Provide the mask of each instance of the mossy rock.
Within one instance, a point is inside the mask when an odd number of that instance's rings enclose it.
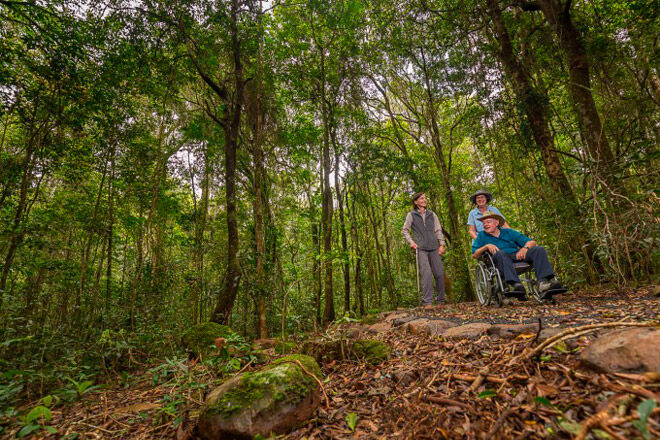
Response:
[[[280,354],[287,354],[296,352],[298,350],[298,346],[299,345],[294,342],[290,341],[279,341],[274,347],[274,349],[275,353]]]
[[[352,347],[352,354],[359,360],[363,360],[372,364],[378,364],[386,360],[390,357],[392,350],[389,344],[376,340],[361,339],[363,340],[356,340]]]
[[[195,355],[204,354],[211,350],[213,345],[217,338],[228,338],[236,335],[230,327],[212,322],[207,322],[198,324],[188,329],[182,336],[181,341],[184,348],[189,352]]]
[[[344,360],[343,354],[347,354],[348,350],[345,343],[340,339],[334,340],[319,339],[317,340],[308,340],[303,343],[301,347],[301,352],[314,358],[318,362],[322,364],[328,363],[334,360]],[[343,351],[342,348],[342,343],[343,345]]]
[[[251,438],[258,435],[265,436],[287,433],[312,416],[320,401],[319,386],[312,374],[321,381],[323,377],[319,366],[313,358],[303,355],[295,354],[275,360],[269,365],[257,371],[244,373],[229,380],[210,393],[201,411],[198,424],[199,432],[202,437],[207,439],[224,438]]]

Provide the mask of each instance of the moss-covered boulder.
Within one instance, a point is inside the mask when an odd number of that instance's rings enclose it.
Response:
[[[296,352],[298,350],[298,346],[299,345],[294,342],[290,341],[279,341],[274,347],[274,349],[275,353],[280,354],[287,354]]]
[[[195,355],[204,354],[211,350],[214,343],[218,338],[228,338],[236,335],[230,327],[212,322],[207,322],[205,323],[198,324],[188,329],[182,336],[181,341],[184,348],[190,353]]]
[[[390,357],[392,350],[388,344],[377,340],[362,339],[355,341],[352,347],[352,354],[359,360],[363,360],[372,364],[377,364],[386,360]]]
[[[287,433],[312,416],[320,402],[319,385],[313,375],[322,381],[322,373],[316,361],[308,356],[296,354],[279,359],[258,371],[241,374],[227,381],[210,393],[200,413],[198,424],[198,430],[201,437],[207,439],[239,439]]]
[[[318,339],[310,339],[301,344],[301,352],[314,358],[319,364],[325,364],[335,360],[343,360],[348,349],[346,341],[340,339],[332,340],[322,338]]]

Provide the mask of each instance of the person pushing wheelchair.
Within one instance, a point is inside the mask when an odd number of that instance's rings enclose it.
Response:
[[[506,220],[496,212],[486,211],[478,220],[483,222],[484,230],[479,232],[472,245],[472,254],[475,259],[479,259],[486,251],[492,255],[493,261],[503,276],[506,286],[506,295],[516,297],[521,300],[526,300],[526,291],[516,271],[514,262],[523,261],[531,264],[534,268],[538,282],[538,287],[542,298],[549,299],[554,295],[568,291],[556,278],[552,266],[549,261],[545,248],[537,245],[536,241],[532,240],[523,234],[515,230],[501,227]]]

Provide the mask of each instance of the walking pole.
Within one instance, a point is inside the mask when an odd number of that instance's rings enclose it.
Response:
[[[419,307],[421,307],[421,301],[422,303],[420,292],[419,270],[419,263],[418,250],[416,247],[415,251],[416,261],[416,265],[417,285],[417,292],[419,304]]]

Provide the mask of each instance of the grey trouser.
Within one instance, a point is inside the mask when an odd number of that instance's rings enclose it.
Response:
[[[418,255],[419,268],[421,279],[422,301],[422,305],[432,304],[433,296],[433,280],[435,277],[436,289],[436,303],[445,303],[445,297],[444,274],[444,269],[442,261],[437,249],[432,251],[428,251],[417,249]]]

